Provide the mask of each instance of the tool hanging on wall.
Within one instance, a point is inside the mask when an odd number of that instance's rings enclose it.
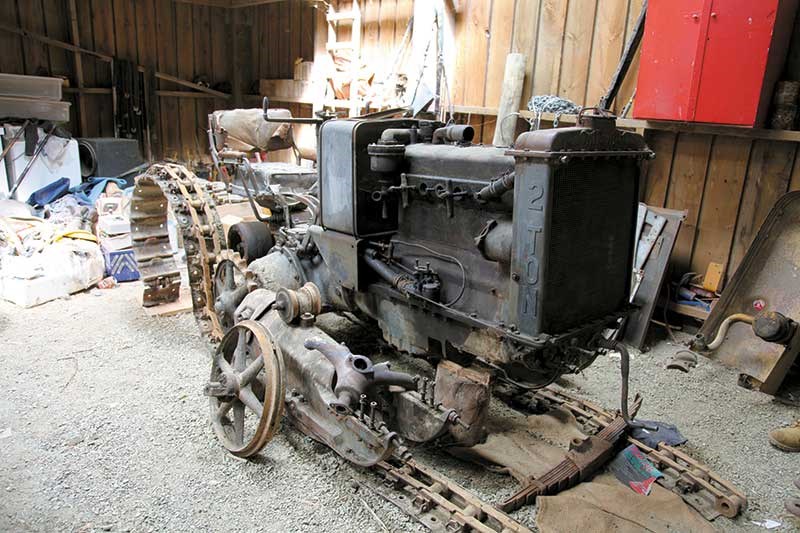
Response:
[[[146,69],[143,73],[134,63],[127,60],[115,60],[114,65],[114,83],[117,95],[116,102],[115,133],[117,137],[138,139],[147,154],[150,152],[149,124],[153,115],[150,111],[149,104],[155,100],[148,95],[154,91],[153,82],[153,77]]]

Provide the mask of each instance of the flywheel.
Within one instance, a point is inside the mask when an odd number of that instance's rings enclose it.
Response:
[[[250,320],[245,320],[235,325],[224,335],[213,358],[210,380],[204,391],[210,402],[210,416],[213,430],[225,448],[238,457],[250,457],[256,454],[271,440],[278,428],[283,412],[285,397],[285,376],[283,359],[277,346],[273,344],[268,331],[260,323]]]

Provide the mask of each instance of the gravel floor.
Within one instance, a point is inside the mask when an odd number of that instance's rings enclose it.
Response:
[[[139,284],[127,284],[112,290],[87,292],[26,311],[0,302],[1,355],[0,434],[4,465],[0,472],[0,531],[386,531],[421,531],[420,527],[374,494],[353,482],[353,470],[333,453],[285,426],[255,461],[240,461],[223,451],[211,432],[201,388],[209,368],[207,352],[198,337],[191,314],[156,319],[146,317],[138,307]],[[716,526],[725,531],[759,531],[750,521],[772,519],[782,522],[781,531],[799,530],[782,510],[782,500],[792,493],[792,480],[800,474],[800,457],[776,451],[766,443],[766,431],[799,415],[795,409],[772,402],[770,397],[736,387],[734,372],[703,360],[689,376],[662,368],[675,348],[663,342],[654,351],[634,358],[632,389],[646,394],[642,417],[675,422],[690,440],[693,453],[743,488],[750,498],[750,509],[736,521],[718,520]],[[603,357],[583,374],[563,381],[582,395],[612,408],[618,404],[618,361]],[[421,458],[487,496],[496,488],[509,486],[504,478],[432,453],[423,453]],[[518,517],[532,525],[530,508]]]

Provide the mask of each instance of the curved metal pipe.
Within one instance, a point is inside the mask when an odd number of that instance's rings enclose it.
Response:
[[[752,325],[755,319],[753,316],[743,313],[737,313],[727,317],[721,324],[715,337],[711,342],[707,344],[705,348],[708,350],[715,350],[721,346],[727,334],[729,329],[734,323],[741,322]]]
[[[416,142],[417,130],[412,128],[388,128],[382,132],[380,139],[381,142],[386,142],[404,144],[411,144]]]

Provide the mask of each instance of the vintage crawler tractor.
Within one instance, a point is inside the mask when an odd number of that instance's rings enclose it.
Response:
[[[641,162],[653,156],[640,135],[617,129],[613,115],[583,113],[575,127],[525,132],[510,149],[473,144],[473,127],[410,118],[296,119],[274,116],[265,103],[264,121],[314,123],[318,133],[317,175],[290,164],[275,172],[212,140],[214,156],[231,180],[229,186],[253,206],[254,220],[235,225],[225,237],[212,214],[215,197],[170,165],[155,166],[136,186],[144,221],[156,216],[144,200],[158,197],[158,187],[172,206],[183,233],[194,302],[201,328],[216,346],[210,378],[205,387],[214,431],[229,452],[245,458],[258,452],[272,437],[285,410],[293,425],[359,466],[407,464],[414,445],[432,442],[470,446],[483,441],[490,395],[494,383],[512,384],[517,390],[536,391],[564,374],[582,371],[605,349],[622,352],[621,410],[607,433],[617,440],[632,423],[627,405],[628,350],[614,338],[629,308]],[[433,380],[405,373],[351,350],[317,326],[317,316],[326,313],[348,314],[377,324],[385,341],[402,354],[427,359],[436,370]],[[144,278],[156,286],[168,258],[141,254],[139,262],[154,273]]]

